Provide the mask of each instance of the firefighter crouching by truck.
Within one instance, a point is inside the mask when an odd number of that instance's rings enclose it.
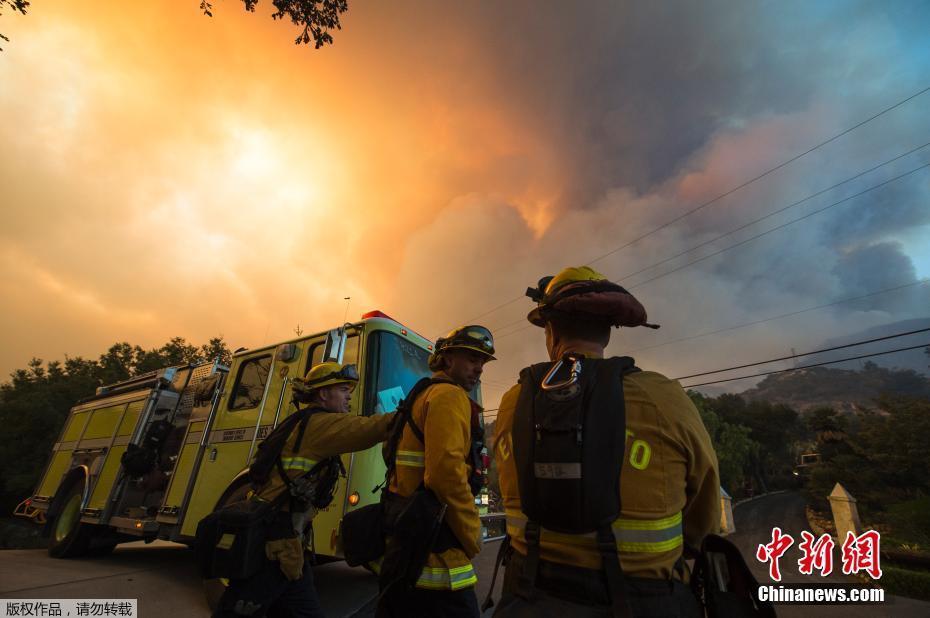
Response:
[[[720,503],[718,463],[711,441],[696,409],[679,384],[658,373],[638,370],[630,357],[603,359],[612,326],[648,326],[644,307],[630,294],[589,267],[577,267],[543,279],[526,293],[539,304],[527,317],[531,323],[544,328],[550,361],[523,369],[519,383],[504,395],[498,411],[495,447],[510,548],[504,548],[499,560],[507,560],[502,597],[494,617],[553,616],[703,616],[701,606],[685,582],[683,549],[698,550],[704,537],[718,528]]]
[[[264,566],[248,579],[232,579],[214,616],[224,617],[264,616],[271,606],[295,617],[318,618],[324,615],[314,586],[310,566],[304,564],[304,530],[319,508],[325,508],[331,498],[342,469],[340,454],[367,449],[385,440],[393,414],[378,415],[367,417],[348,415],[351,394],[359,378],[356,366],[327,361],[311,368],[303,380],[295,379],[294,396],[299,410],[279,425],[263,442],[250,471],[254,484],[256,476],[267,475],[267,481],[256,489],[252,501],[282,503],[266,537]],[[268,448],[279,450],[269,455]],[[309,404],[301,410],[299,403]]]
[[[385,516],[386,552],[379,566],[381,594],[377,613],[379,617],[406,618],[447,617],[477,618],[479,614],[474,586],[477,580],[471,561],[481,548],[481,525],[474,499],[484,483],[481,460],[483,430],[479,422],[481,407],[467,396],[478,382],[485,363],[495,358],[492,334],[484,327],[473,325],[460,328],[439,339],[429,361],[432,377],[423,379],[413,388],[399,408],[396,426],[385,447],[389,484],[383,502]],[[421,513],[422,526],[410,523],[412,511]]]

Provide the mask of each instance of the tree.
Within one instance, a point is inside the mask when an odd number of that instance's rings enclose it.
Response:
[[[295,44],[309,44],[312,39],[315,49],[334,42],[330,30],[341,29],[340,15],[348,9],[347,0],[271,0],[276,10],[271,17],[276,20],[288,17],[294,25],[302,26],[302,30],[295,40]],[[30,4],[30,0],[0,0],[0,10],[6,5],[24,15]],[[201,0],[200,8],[206,16],[213,17],[213,2]],[[242,0],[247,11],[254,12],[259,0]],[[4,35],[0,34],[0,38],[9,41]]]
[[[135,373],[136,358],[141,350],[138,346],[134,347],[126,342],[120,342],[112,345],[106,353],[100,356],[98,363],[100,367],[100,379],[105,384],[110,384],[128,379]]]
[[[271,15],[274,20],[288,17],[293,24],[303,27],[301,34],[295,39],[295,44],[308,44],[312,39],[316,49],[334,42],[329,30],[336,29],[341,29],[340,15],[348,9],[347,0],[271,0],[277,11]],[[206,16],[212,17],[212,2],[201,0],[200,7]],[[246,10],[253,13],[259,0],[243,0]]]
[[[229,366],[231,362],[232,353],[222,336],[211,338],[208,343],[201,346],[200,353],[203,360],[210,361],[218,359],[221,364]]]
[[[813,470],[807,490],[809,500],[823,511],[828,509],[826,498],[838,481],[858,500],[861,507],[871,514],[884,510],[889,504],[919,498],[930,492],[930,451],[926,447],[926,436],[930,431],[930,400],[919,397],[896,395],[882,397],[877,402],[877,409],[859,413],[858,430],[847,429],[850,424],[845,417],[830,408],[820,408],[813,410],[807,420],[808,425],[817,435],[817,449],[820,454],[820,462]]]
[[[721,484],[731,495],[739,497],[752,473],[754,460],[758,459],[761,448],[760,444],[750,437],[751,429],[741,424],[728,422],[714,409],[718,401],[690,390],[689,394],[697,409],[708,432],[717,455]]]
[[[796,445],[803,430],[797,412],[789,406],[757,400],[748,401],[739,395],[724,394],[712,401],[711,405],[725,423],[743,426],[749,430],[748,438],[758,447],[748,451],[752,477],[756,485],[764,491],[768,490],[770,485],[786,486],[792,478],[791,472],[796,458]]]
[[[0,0],[0,15],[5,7],[9,7],[18,12],[24,15],[30,3],[29,0]],[[9,38],[0,33],[0,38],[8,42]],[[3,51],[1,47],[0,51]]]
[[[124,342],[115,343],[97,360],[87,360],[80,357],[66,357],[64,362],[54,361],[47,363],[33,357],[24,369],[18,369],[11,373],[9,382],[0,383],[0,471],[0,511],[8,513],[34,489],[48,460],[52,445],[57,438],[70,409],[79,400],[93,395],[99,386],[115,383],[146,372],[174,365],[211,360],[218,356],[227,366],[232,356],[221,335],[199,347],[189,344],[181,337],[173,338],[159,348],[146,351],[142,347]]]

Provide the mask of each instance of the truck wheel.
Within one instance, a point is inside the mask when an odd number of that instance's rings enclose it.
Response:
[[[81,522],[81,508],[83,493],[83,484],[79,481],[71,484],[62,499],[62,508],[51,523],[51,532],[48,549],[48,554],[55,558],[69,558],[81,556],[86,554],[94,531],[92,526]]]

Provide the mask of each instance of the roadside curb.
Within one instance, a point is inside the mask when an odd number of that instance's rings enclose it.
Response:
[[[805,517],[807,521],[809,528],[815,533],[818,538],[826,534],[826,530],[825,530],[814,522],[811,516],[811,510],[810,506],[805,506]],[[833,540],[836,541],[836,535],[830,535]]]
[[[779,494],[787,492],[789,490],[779,490],[775,491],[757,495],[750,498],[743,499],[739,501],[732,504],[733,508],[746,503],[765,497]]]

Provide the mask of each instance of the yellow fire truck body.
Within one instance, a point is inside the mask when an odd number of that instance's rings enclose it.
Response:
[[[228,368],[216,363],[171,367],[104,388],[71,409],[42,478],[27,506],[45,514],[50,533],[50,554],[61,557],[105,552],[121,541],[156,538],[192,544],[198,522],[216,508],[246,495],[249,489],[246,470],[258,444],[284,418],[296,410],[291,400],[291,381],[324,359],[357,364],[361,378],[349,413],[367,415],[393,411],[419,378],[428,375],[427,358],[433,347],[429,341],[381,313],[371,311],[358,323],[261,348],[236,352]],[[315,550],[321,556],[340,557],[339,522],[346,511],[372,503],[379,496],[371,490],[383,480],[384,470],[380,446],[343,457],[347,475],[340,482],[333,503],[313,519]]]

